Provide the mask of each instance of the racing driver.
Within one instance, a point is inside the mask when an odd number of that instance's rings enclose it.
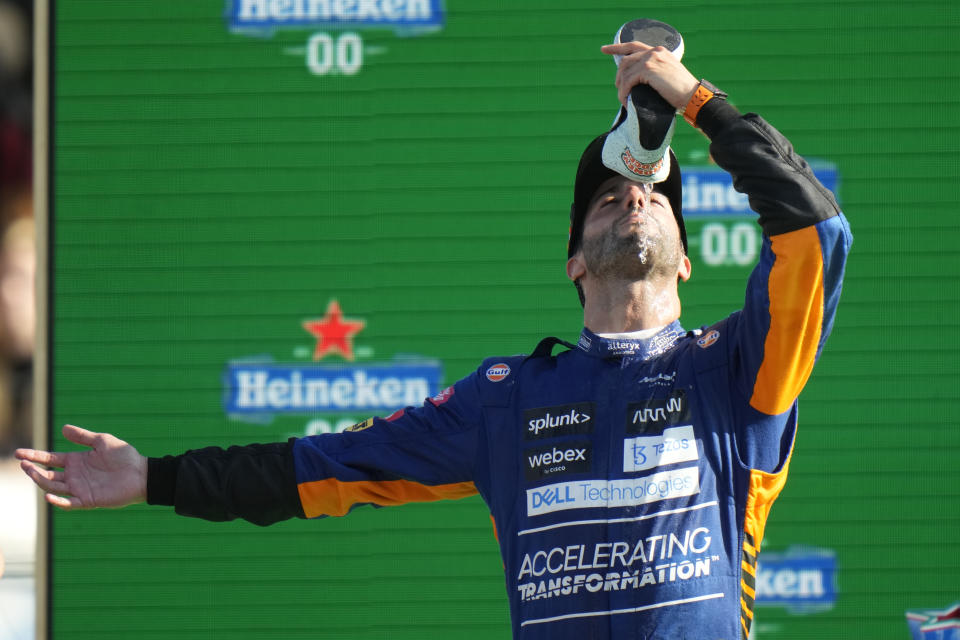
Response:
[[[360,504],[388,505],[481,495],[490,509],[501,551],[515,638],[747,638],[752,621],[757,559],[770,507],[785,483],[797,422],[797,399],[832,327],[851,234],[834,198],[780,133],[755,114],[741,115],[712,84],[698,80],[667,49],[629,42],[603,47],[604,54],[622,56],[616,82],[621,102],[641,83],[650,86],[711,140],[710,152],[758,214],[763,233],[760,259],[749,278],[743,308],[709,327],[689,332],[680,326],[679,282],[691,276],[681,209],[680,170],[673,156],[668,179],[649,187],[608,169],[601,160],[602,135],[585,148],[576,176],[566,272],[582,294],[585,327],[575,345],[548,337],[528,356],[489,358],[470,375],[418,406],[367,420],[344,432],[241,447],[203,449],[149,460],[115,436],[65,426],[65,437],[90,448],[70,453],[17,450],[24,471],[46,492],[49,503],[67,509],[122,506],[139,502],[173,506],[178,514],[216,520],[243,518],[262,526],[293,517],[343,516]]]

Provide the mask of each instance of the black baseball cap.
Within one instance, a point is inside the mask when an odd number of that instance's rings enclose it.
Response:
[[[591,200],[602,183],[612,177],[621,175],[602,164],[602,149],[608,133],[604,133],[593,140],[587,147],[581,156],[576,175],[574,199],[570,215],[570,228],[568,244],[568,257],[572,257],[580,247],[584,223]],[[680,168],[673,150],[669,149],[671,167],[667,179],[653,185],[654,191],[667,195],[677,223],[684,251],[688,251],[688,246],[684,222],[682,216],[682,184]]]

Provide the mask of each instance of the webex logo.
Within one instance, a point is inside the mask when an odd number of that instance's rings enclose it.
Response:
[[[591,467],[591,454],[592,448],[590,442],[582,443],[564,443],[560,446],[543,447],[526,451],[524,471],[527,480],[536,480],[554,475],[589,471]]]

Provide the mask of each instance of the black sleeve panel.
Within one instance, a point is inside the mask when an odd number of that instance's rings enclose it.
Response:
[[[751,208],[759,214],[759,223],[767,237],[796,230],[809,226],[838,214],[840,209],[832,193],[819,182],[804,159],[795,153],[789,141],[779,132],[756,114],[740,115],[737,109],[724,100],[715,99],[707,102],[698,114],[697,125],[711,139],[710,152],[717,164],[732,175],[734,188],[739,192],[747,194]]]
[[[232,520],[238,518],[263,526],[294,517],[305,518],[298,493],[292,451],[293,439],[285,443],[259,444],[231,447],[225,450],[217,447],[189,451],[182,455],[148,459],[147,503],[158,505],[173,505],[177,514],[215,521]]]
[[[166,456],[162,458],[148,458],[147,495],[147,503],[153,505],[173,506],[175,501],[177,472],[180,456]]]

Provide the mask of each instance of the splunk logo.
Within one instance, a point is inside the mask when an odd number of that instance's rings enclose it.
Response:
[[[641,478],[618,480],[587,480],[558,483],[527,490],[527,515],[534,516],[563,510],[585,508],[611,508],[633,506],[661,501],[672,498],[695,495],[700,492],[698,467],[688,467],[654,474]]]
[[[573,434],[583,434],[592,432],[595,413],[595,404],[591,402],[580,403],[524,410],[523,415],[523,422],[525,426],[524,439],[531,440]]]
[[[526,479],[532,481],[551,476],[573,473],[585,472],[591,470],[591,458],[592,446],[588,441],[581,443],[565,443],[559,446],[553,446],[527,450],[524,455],[524,469]]]

